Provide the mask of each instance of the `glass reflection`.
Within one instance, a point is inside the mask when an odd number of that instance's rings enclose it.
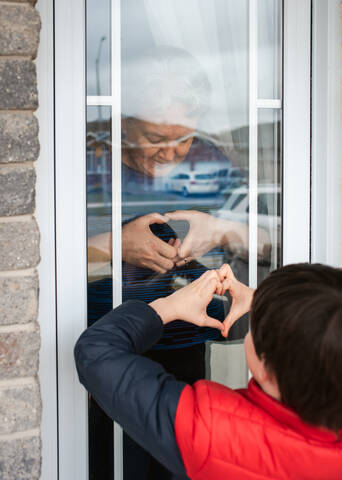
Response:
[[[111,4],[111,0],[86,0],[86,27],[87,31],[86,42],[87,67],[86,71],[87,85],[87,95],[99,96],[111,94]],[[99,114],[101,119],[101,111],[99,108]]]
[[[230,68],[217,43],[205,47],[212,52],[210,57],[202,53],[197,43],[208,26],[203,21],[210,4],[203,4],[203,18],[192,26],[195,37],[184,45],[171,41],[175,24],[165,19],[189,14],[189,3],[176,2],[171,4],[146,1],[146,10],[138,13],[141,23],[146,19],[147,34],[140,43],[137,33],[128,28],[130,18],[123,17],[122,82],[122,229],[122,300],[137,299],[147,302],[166,295],[199,277],[206,269],[219,267],[227,257],[227,248],[240,250],[239,244],[241,235],[247,251],[248,227],[244,225],[218,218],[215,214],[225,200],[223,192],[234,179],[235,185],[246,182],[247,172],[236,160],[234,176],[229,176],[234,167],[230,155],[232,148],[231,126],[227,105],[227,85],[224,81],[224,74]],[[163,337],[145,355],[161,364],[179,379],[191,384],[206,376],[205,344],[209,340],[220,340],[218,331],[177,321],[165,327]],[[170,473],[124,433],[124,478],[170,478]],[[229,296],[215,298],[208,307],[208,314],[222,321],[229,310],[230,300]],[[242,321],[229,337],[241,338],[248,328]],[[240,156],[248,157],[248,142],[242,146]],[[241,104],[239,118],[247,119],[247,110]],[[164,18],[162,25],[156,23],[155,17]],[[216,20],[209,27],[214,32],[217,27]],[[240,96],[246,101],[246,91],[239,91]],[[222,2],[215,2],[218,14]],[[245,77],[239,85],[248,86]],[[152,42],[146,49],[147,37]],[[198,4],[188,2],[198,10]],[[183,26],[179,23],[176,28],[181,31]],[[142,43],[146,46],[144,50],[139,48]],[[133,6],[129,14],[134,15]],[[244,134],[238,135],[239,142]]]
[[[258,97],[264,99],[277,99],[281,98],[281,67],[282,57],[281,53],[282,43],[282,0],[258,0],[258,64]]]
[[[122,120],[122,178],[114,180],[114,186],[121,181],[122,199],[122,300],[137,299],[148,303],[181,287],[197,278],[208,269],[217,268],[227,261],[240,281],[248,283],[249,146],[248,103],[248,2],[231,0],[185,1],[127,0],[121,4]],[[89,322],[94,321],[112,308],[111,221],[111,162],[110,111],[104,107],[89,107],[87,144],[88,180],[88,211],[89,309]],[[223,342],[217,330],[202,328],[179,321],[166,325],[162,339],[145,354],[162,364],[168,372],[190,384],[207,376],[222,382],[221,366],[234,358],[227,353],[232,345],[237,349],[248,329],[248,318],[242,318],[230,331],[228,342]],[[258,275],[260,279],[280,262],[279,210],[281,169],[279,119],[259,116],[259,188]],[[99,408],[94,416],[90,411],[90,477],[96,479],[113,478],[113,457],[106,453],[114,447],[111,423]],[[124,433],[124,479],[166,479],[172,476]],[[230,308],[230,296],[216,296],[207,309],[210,316],[223,320]],[[238,366],[232,365],[245,383],[246,373],[243,359],[239,357]],[[98,27],[97,40],[92,41],[94,52],[107,33]],[[211,346],[210,372],[206,356],[206,346],[209,342]],[[95,64],[95,52],[89,68]],[[101,95],[106,91],[101,82]]]
[[[262,249],[263,258],[262,265],[258,271],[258,284],[267,276],[267,274],[271,271],[281,266],[282,250],[281,238],[282,228],[282,220],[281,216],[282,208],[282,143],[281,112],[277,110],[267,109],[260,109],[258,117],[258,224],[259,228],[258,235],[258,242]]]
[[[112,285],[111,238],[110,234],[112,219],[111,190],[112,179],[111,170],[111,107],[100,107],[101,111],[100,117],[98,107],[90,106],[87,109],[87,135],[86,139],[87,165],[87,219],[88,241],[88,327],[112,309]],[[102,410],[91,396],[89,396],[89,425],[89,476],[90,480],[106,479],[113,478],[113,423]]]

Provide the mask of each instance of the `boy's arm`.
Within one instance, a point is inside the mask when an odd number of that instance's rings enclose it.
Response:
[[[162,366],[140,355],[160,339],[162,332],[162,321],[154,309],[140,301],[129,301],[109,313],[82,334],[75,347],[75,360],[80,381],[93,396],[106,413],[114,420],[118,422],[131,437],[170,470],[176,474],[185,475],[185,470],[175,438],[174,423],[178,401],[185,384],[176,380],[173,376],[166,373]]]
[[[162,325],[180,318],[198,325],[215,327],[222,330],[222,324],[217,320],[208,316],[205,309],[211,300],[215,291],[221,292],[222,288],[216,271],[207,271],[200,278],[169,296],[152,302],[150,306],[140,301],[130,301],[111,311],[82,334],[75,347],[75,359],[80,381],[93,396],[106,413],[120,424],[128,434],[170,470],[178,474],[185,474],[184,467],[175,438],[174,421],[179,398],[185,386],[183,382],[176,381],[174,377],[166,373],[162,366],[140,355],[158,341],[162,333]]]
[[[223,325],[217,320],[207,315],[206,308],[215,293],[222,295],[226,289],[237,295],[236,308],[240,303],[240,294],[246,290],[232,276],[228,266],[223,266],[220,271],[207,271],[198,279],[168,297],[159,299],[148,305],[140,301],[130,301],[111,311],[82,334],[75,347],[75,359],[80,381],[93,396],[106,413],[120,424],[130,436],[148,451],[171,471],[178,474],[186,474],[175,438],[174,423],[179,398],[185,387],[185,383],[177,381],[158,364],[140,355],[158,341],[162,333],[162,325],[177,319],[181,319],[202,326],[210,326],[223,331]],[[243,297],[243,309],[250,306]]]

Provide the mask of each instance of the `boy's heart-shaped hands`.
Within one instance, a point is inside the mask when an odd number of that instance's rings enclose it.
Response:
[[[196,280],[184,287],[178,290],[171,295],[154,301],[150,305],[160,316],[164,324],[168,323],[174,320],[183,320],[199,326],[206,326],[219,329],[224,337],[227,337],[230,327],[244,314],[249,311],[254,291],[236,279],[229,265],[225,264],[218,270],[209,270]],[[232,297],[232,305],[229,313],[223,323],[207,315],[206,308],[212,299],[214,294],[223,295],[227,290]]]
[[[228,292],[232,298],[232,304],[229,313],[223,322],[224,328],[221,334],[225,337],[228,337],[229,330],[234,323],[246,313],[250,310],[254,292],[255,290],[238,281],[234,275],[231,268],[228,264],[224,264],[218,271],[220,282],[222,286],[222,293]]]
[[[168,323],[174,320],[181,320],[189,322],[199,326],[208,326],[223,331],[224,325],[219,321],[207,315],[206,308],[212,299],[214,294],[222,292],[222,286],[217,270],[209,270],[196,280],[181,288],[169,296],[155,300],[150,305],[160,316],[164,324]]]

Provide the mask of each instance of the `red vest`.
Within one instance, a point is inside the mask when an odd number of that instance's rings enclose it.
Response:
[[[195,480],[284,480],[342,480],[342,441],[334,433],[311,426],[301,421],[297,414],[263,392],[253,379],[246,390],[232,390],[214,382],[202,381],[196,382],[193,387],[187,386],[183,389],[177,408],[175,423],[176,438],[188,476]]]

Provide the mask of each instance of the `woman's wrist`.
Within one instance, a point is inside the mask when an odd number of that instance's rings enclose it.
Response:
[[[224,219],[218,219],[218,224],[217,228],[221,233],[221,246],[224,247],[229,245],[230,249],[234,250],[244,251],[248,243],[248,226],[242,222],[238,222]]]
[[[229,234],[229,231],[231,227],[232,223],[231,221],[212,217],[214,221],[213,231],[214,233],[215,242],[215,246],[219,246],[223,247],[227,242],[227,238]]]

